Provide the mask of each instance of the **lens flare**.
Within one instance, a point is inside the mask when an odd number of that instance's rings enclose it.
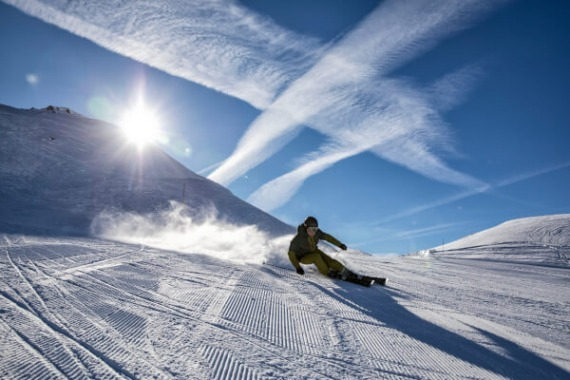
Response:
[[[125,111],[120,120],[119,125],[127,139],[141,148],[151,143],[159,142],[163,140],[163,134],[161,130],[161,124],[157,113],[142,102],[139,102],[137,105]]]

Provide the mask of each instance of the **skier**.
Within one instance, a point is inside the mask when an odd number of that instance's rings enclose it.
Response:
[[[298,226],[297,233],[290,243],[288,255],[291,262],[295,268],[298,274],[303,275],[304,271],[300,264],[315,264],[321,274],[334,278],[339,278],[345,269],[344,265],[338,261],[331,258],[317,248],[317,244],[321,238],[337,246],[343,250],[347,249],[346,245],[342,243],[334,237],[324,232],[318,228],[318,220],[314,217],[310,216],[305,219],[304,223]]]

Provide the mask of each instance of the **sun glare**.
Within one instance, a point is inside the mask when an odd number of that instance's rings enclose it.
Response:
[[[124,134],[129,141],[140,147],[159,141],[162,137],[160,121],[156,113],[146,105],[140,103],[125,112],[121,118],[119,124]]]

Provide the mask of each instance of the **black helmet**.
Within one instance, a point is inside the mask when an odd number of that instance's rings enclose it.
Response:
[[[308,216],[305,220],[304,222],[304,226],[307,227],[318,227],[318,222],[316,218],[312,216]]]

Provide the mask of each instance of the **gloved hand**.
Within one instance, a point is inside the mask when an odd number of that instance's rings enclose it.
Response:
[[[296,269],[296,272],[300,275],[304,275],[305,272],[304,272],[303,268],[300,267]]]
[[[347,246],[345,244],[341,244],[339,248],[343,250],[347,250]]]

